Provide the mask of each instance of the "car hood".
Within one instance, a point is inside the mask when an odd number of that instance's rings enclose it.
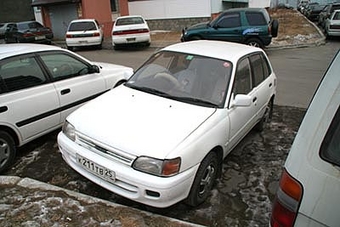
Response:
[[[163,159],[182,142],[209,117],[217,110],[217,109],[198,106],[177,101],[150,94],[132,89],[125,86],[120,86],[97,98],[80,108],[68,117],[68,121],[80,132],[91,138],[114,148],[132,155],[140,156],[144,155],[153,157]]]
[[[199,23],[191,26],[186,29],[189,30],[203,29],[207,28],[209,23],[205,22],[201,22],[203,23]]]
[[[133,73],[133,68],[121,65],[114,64],[110,63],[98,62],[91,62],[96,65],[100,68],[101,74],[106,75],[121,73],[123,72],[124,74],[123,76],[126,80],[130,78]]]

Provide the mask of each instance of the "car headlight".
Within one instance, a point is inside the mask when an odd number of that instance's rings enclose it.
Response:
[[[75,130],[74,126],[67,121],[66,120],[62,128],[62,131],[70,140],[75,141],[76,133],[75,135]]]
[[[140,171],[148,173],[154,175],[167,177],[168,176],[172,176],[178,173],[180,169],[181,159],[179,158],[162,160],[149,157],[142,156],[142,157],[137,158],[133,164],[133,168]]]

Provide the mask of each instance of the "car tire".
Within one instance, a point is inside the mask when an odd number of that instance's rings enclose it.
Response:
[[[15,144],[13,139],[8,133],[4,131],[0,131],[0,173],[7,169],[13,162],[15,158],[16,154],[16,149]]]
[[[217,177],[218,169],[218,163],[219,165],[218,159],[216,153],[212,152],[210,152],[203,160],[200,165],[197,172],[193,183],[190,191],[189,195],[186,200],[185,203],[190,206],[195,207],[204,202],[210,194],[213,186]]]
[[[266,107],[266,110],[263,116],[259,122],[257,123],[256,128],[257,131],[262,132],[267,126],[271,121],[273,112],[273,100],[271,99],[268,103]]]
[[[278,20],[274,19],[272,22],[271,27],[271,34],[273,38],[274,36],[274,38],[278,36],[279,23]]]
[[[259,48],[263,48],[264,46],[260,39],[256,38],[250,38],[244,43],[250,46],[259,47]]]
[[[192,36],[191,38],[190,36],[190,41],[200,40],[203,39],[199,36]]]

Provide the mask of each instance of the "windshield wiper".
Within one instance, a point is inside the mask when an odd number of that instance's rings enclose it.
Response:
[[[172,96],[167,93],[153,88],[141,86],[137,86],[132,84],[128,84],[127,82],[126,86],[127,86],[134,89],[141,91],[143,91],[149,93],[158,95],[164,97],[170,97]]]
[[[204,100],[196,98],[190,97],[184,97],[172,96],[171,98],[179,101],[186,102],[188,103],[201,105],[209,107],[214,107],[214,108],[218,107],[218,105],[209,101]]]

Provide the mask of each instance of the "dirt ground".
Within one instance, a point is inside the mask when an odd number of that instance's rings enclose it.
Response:
[[[317,39],[321,37],[311,22],[308,21],[302,14],[295,10],[289,9],[270,9],[269,13],[272,19],[277,19],[279,22],[279,28],[278,37],[274,38],[272,42],[273,45],[277,45],[278,43],[282,43],[293,44],[298,41],[304,41],[304,39],[310,39],[314,38]],[[167,40],[180,41],[181,32],[168,31],[162,32],[156,32],[152,33],[152,40]]]

